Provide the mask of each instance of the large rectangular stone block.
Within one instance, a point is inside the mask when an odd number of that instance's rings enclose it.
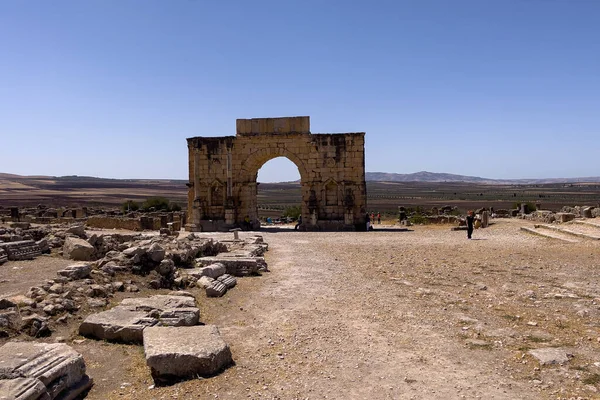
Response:
[[[274,133],[286,133],[290,131],[290,127],[289,120],[288,118],[275,118],[273,119],[274,123]]]

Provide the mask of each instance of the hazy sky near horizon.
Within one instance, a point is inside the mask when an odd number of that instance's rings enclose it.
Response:
[[[310,115],[312,133],[366,132],[366,171],[410,173],[423,170],[495,178],[583,177],[600,175],[600,1],[592,0],[453,0],[369,1],[307,0],[299,1],[103,0],[71,1],[57,0],[0,1],[0,172],[28,175],[84,175],[115,178],[187,178],[187,137],[235,135],[235,118]],[[259,172],[260,182],[298,180],[298,169],[287,159],[270,160]]]

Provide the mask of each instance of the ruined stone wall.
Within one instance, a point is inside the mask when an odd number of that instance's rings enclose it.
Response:
[[[105,229],[124,229],[128,230],[139,231],[143,230],[141,222],[139,218],[120,218],[100,216],[92,216],[87,219],[86,224],[87,226],[96,228]]]
[[[366,191],[364,167],[364,133],[324,134],[311,134],[309,117],[293,117],[289,118],[237,119],[237,135],[224,137],[197,137],[188,139],[190,188],[188,195],[188,218],[191,229],[213,231],[241,225],[247,215],[256,228],[258,224],[257,205],[256,200],[258,171],[268,160],[282,156],[288,158],[297,166],[301,177],[303,229],[360,229],[364,224],[364,214],[366,206]]]

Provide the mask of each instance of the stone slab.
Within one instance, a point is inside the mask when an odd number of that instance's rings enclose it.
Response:
[[[124,299],[121,304],[109,310],[95,314],[89,315],[79,327],[79,333],[83,336],[104,340],[133,343],[142,343],[144,329],[157,325],[164,326],[192,326],[198,324],[200,316],[199,309],[195,306],[195,298],[187,296],[157,295],[144,298],[134,298]]]
[[[21,240],[12,242],[0,243],[0,248],[6,252],[8,260],[16,261],[21,260],[33,259],[42,254],[39,246],[32,240]]]
[[[193,297],[186,296],[164,295],[157,295],[143,298],[130,298],[124,299],[119,306],[127,307],[133,310],[147,310],[158,309],[163,310],[175,308],[190,307],[196,307],[195,300]]]
[[[62,270],[57,271],[58,276],[63,276],[68,278],[74,280],[84,279],[89,277],[92,270],[92,264],[74,264],[68,266]]]
[[[196,259],[196,263],[200,266],[207,266],[216,263],[220,263],[225,265],[226,273],[235,276],[245,276],[257,274],[259,270],[266,268],[266,263],[263,257],[229,257],[221,255],[216,256],[202,257]]]
[[[206,288],[206,295],[209,297],[221,297],[226,293],[227,289],[227,287],[221,282],[217,280],[213,280]]]
[[[90,261],[94,259],[95,248],[89,243],[83,239],[69,236],[65,240],[63,247],[63,256],[77,261]]]
[[[182,270],[185,273],[198,279],[205,276],[215,279],[222,275],[226,273],[226,267],[221,263],[214,263],[216,264],[211,264],[207,266],[197,268]]]
[[[148,318],[148,311],[133,311],[127,308],[117,306],[109,310],[94,314],[89,315],[79,327],[79,334],[83,336],[103,340],[141,343],[142,341],[144,328],[155,325],[158,321],[153,318]]]
[[[227,274],[225,274],[218,277],[217,280],[222,283],[228,288],[226,289],[230,289],[236,286],[237,282],[237,279],[231,275]]]
[[[563,349],[559,348],[540,348],[538,349],[533,349],[527,352],[539,361],[540,365],[544,365],[563,364],[569,361],[568,353]]]
[[[33,378],[16,378],[14,379],[6,379],[0,380],[0,400],[49,400],[50,398],[44,385],[40,380]]]
[[[158,383],[191,378],[213,376],[231,364],[232,360],[230,348],[221,338],[218,328],[212,325],[175,328],[169,327],[154,327],[144,330],[144,348],[147,364],[150,368],[153,377]]]
[[[0,379],[31,378],[39,380],[45,387],[50,399],[68,394],[71,388],[77,387],[88,378],[85,373],[86,367],[82,355],[66,344],[60,343],[9,342],[0,348]]]

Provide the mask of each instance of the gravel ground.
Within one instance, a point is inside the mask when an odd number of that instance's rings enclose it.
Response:
[[[56,272],[75,262],[68,260],[58,256],[43,255],[33,260],[13,261],[9,261],[4,264],[0,265],[0,297],[6,296],[6,297],[18,294],[25,294],[30,287],[36,285],[44,283],[45,280],[56,278]]]
[[[534,224],[523,220],[494,220],[494,225],[474,232],[474,240],[467,240],[465,231],[450,231],[449,226],[411,227],[407,233],[381,224],[372,232],[299,232],[283,229],[262,232],[270,247],[267,258],[271,272],[256,277],[239,279],[238,286],[219,299],[207,299],[197,288],[192,290],[202,307],[201,321],[218,325],[224,338],[231,346],[235,365],[213,378],[184,382],[166,387],[154,388],[139,347],[109,344],[87,340],[73,346],[84,354],[90,374],[98,384],[89,393],[88,399],[172,399],[177,398],[264,399],[539,399],[600,398],[600,279],[600,242],[565,243],[524,233],[518,228]],[[565,365],[540,366],[527,350],[555,346],[572,355]]]

